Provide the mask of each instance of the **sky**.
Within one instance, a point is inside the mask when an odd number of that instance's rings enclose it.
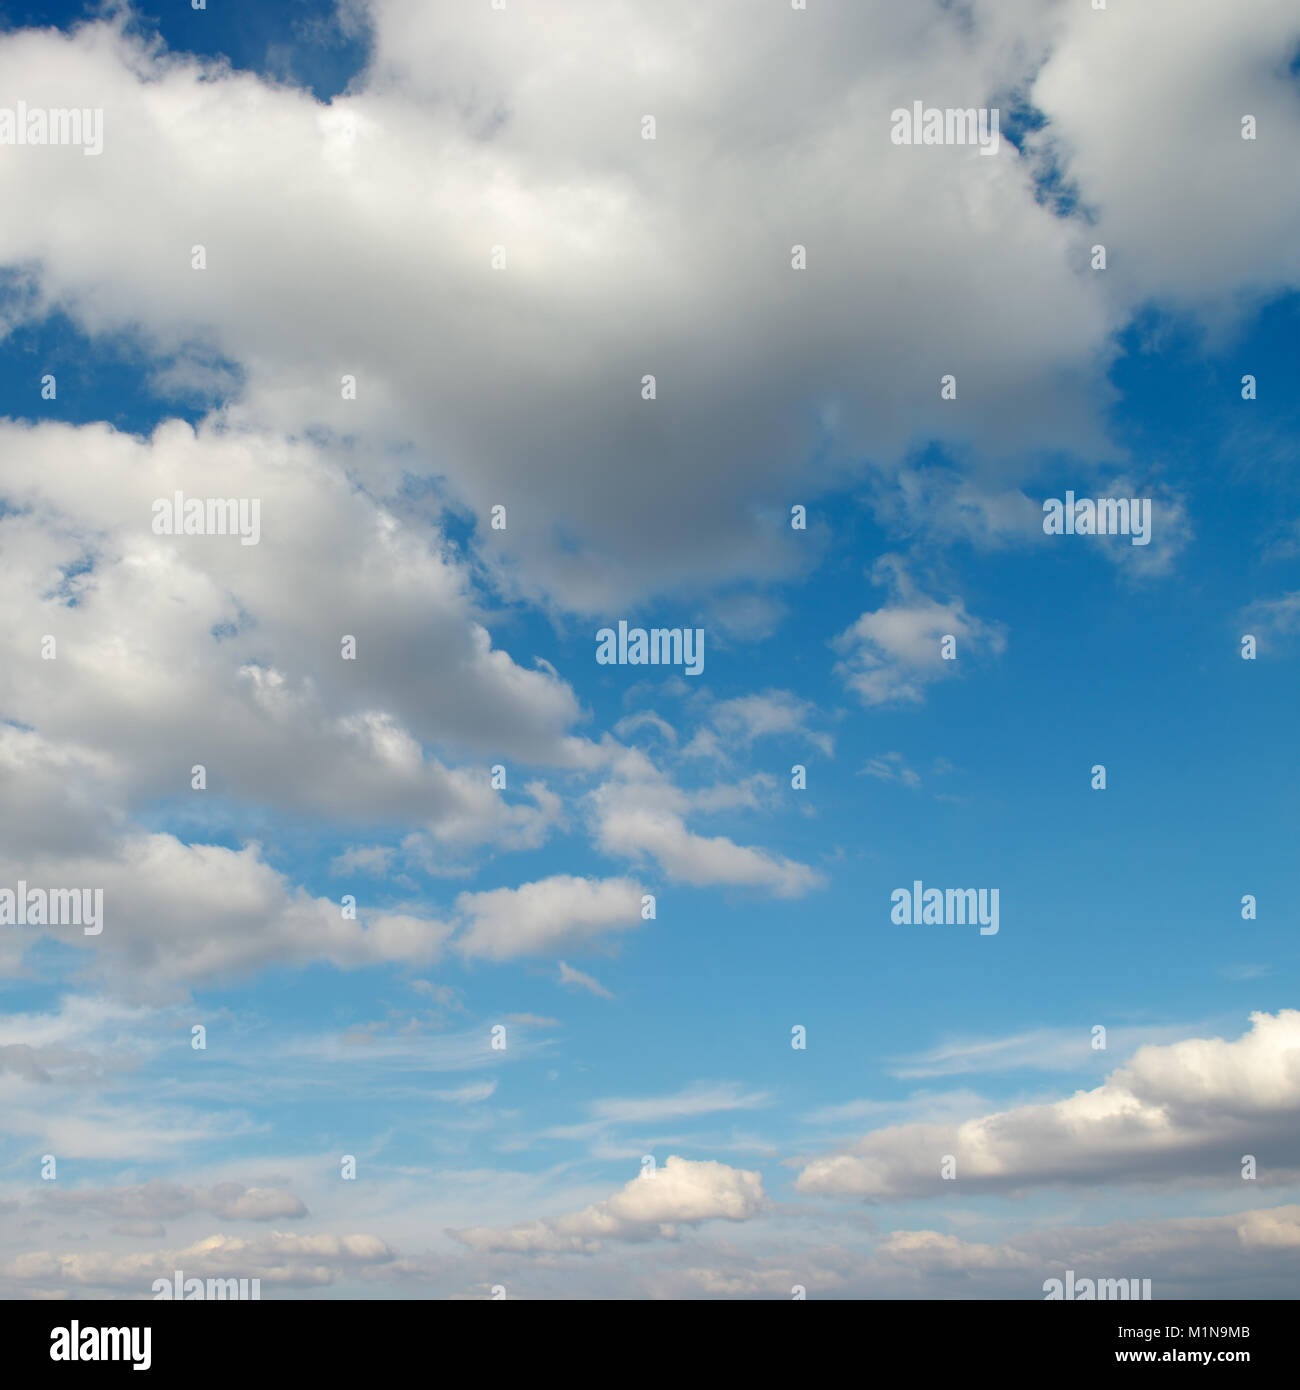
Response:
[[[457,0],[141,7],[5,4],[0,29],[0,1297],[145,1299],[172,1276],[260,1279],[261,1298],[1036,1298],[1063,1276],[1151,1279],[1153,1298],[1289,1298],[1300,1273],[1300,1080],[1294,719],[1300,667],[1300,16],[1292,3],[867,0]],[[1147,501],[1148,536],[1046,533],[1044,505],[1066,497]],[[896,110],[997,110],[997,145],[896,143]],[[100,111],[103,149],[4,141],[4,110]],[[603,628],[697,633],[703,667],[600,662]],[[256,502],[256,536],[160,531],[174,494]],[[3,892],[100,891],[100,930],[7,920]],[[898,920],[914,886],[996,892],[996,923]]]

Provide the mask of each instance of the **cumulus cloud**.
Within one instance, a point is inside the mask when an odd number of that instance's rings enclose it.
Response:
[[[812,704],[788,691],[773,689],[719,701],[709,711],[707,726],[699,731],[683,751],[686,756],[725,756],[729,751],[749,748],[756,739],[767,737],[795,737],[812,745],[828,756],[833,752],[833,740],[829,734],[808,727],[816,711]]]
[[[456,908],[467,923],[454,943],[464,956],[503,960],[518,956],[544,954],[586,943],[603,934],[631,929],[641,924],[643,890],[639,884],[627,878],[596,880],[569,875],[558,875],[519,887],[460,894]]]
[[[877,610],[864,612],[834,643],[842,658],[835,670],[867,705],[920,702],[927,683],[956,674],[964,658],[1001,654],[1007,639],[999,624],[983,621],[968,613],[959,596],[942,602],[921,592],[898,556],[885,556],[873,568],[873,582],[890,588],[890,601]],[[942,638],[948,634],[956,638],[956,659],[944,659],[941,650]]]
[[[538,777],[510,795],[492,788],[486,761],[455,762],[488,751],[594,776],[624,756],[612,739],[596,745],[567,732],[579,709],[570,688],[549,669],[525,669],[493,644],[477,618],[466,569],[408,518],[402,522],[323,463],[316,446],[210,427],[162,426],[146,441],[104,428],[0,424],[0,446],[13,451],[0,534],[13,544],[0,598],[33,620],[0,636],[0,695],[13,722],[0,727],[0,870],[14,879],[102,885],[112,928],[95,945],[106,973],[194,981],[320,958],[344,967],[382,961],[431,962],[454,928],[422,911],[361,912],[355,922],[274,872],[251,843],[239,850],[132,829],[132,817],[161,798],[185,797],[196,821],[238,802],[310,819],[330,815],[338,826],[415,824],[401,842],[405,865],[442,875],[473,848],[536,849],[566,820],[563,799]],[[576,947],[599,933],[636,925],[640,891],[630,879],[585,880],[560,875],[542,883],[461,897],[459,949],[494,959]],[[764,852],[695,836],[666,804],[651,847],[671,871],[691,882],[754,882],[797,893],[812,881],[806,870]],[[236,538],[155,536],[150,503],[178,487],[200,496],[219,475],[223,493],[260,495],[264,504],[260,545],[242,548]],[[398,852],[388,845],[350,847],[330,862],[335,875],[391,873]],[[71,450],[88,462],[90,480],[80,487],[57,462]],[[687,803],[646,760],[644,779],[684,808]],[[606,844],[631,860],[643,854],[611,825]],[[357,660],[340,659],[343,636],[356,637]],[[42,659],[42,632],[56,641],[54,660]],[[205,793],[190,787],[195,765],[204,768]]]
[[[603,852],[637,862],[651,857],[669,878],[698,886],[721,884],[767,888],[780,897],[798,897],[823,885],[823,875],[808,866],[779,855],[736,843],[726,836],[705,836],[689,829],[684,816],[702,800],[678,788],[646,766],[633,765],[591,793],[593,832],[597,845]]]
[[[446,839],[466,841],[527,832],[489,785],[483,760],[468,774],[440,763],[428,746],[571,766],[568,729],[580,711],[570,688],[548,672],[521,666],[492,644],[472,601],[467,573],[444,548],[437,530],[378,505],[308,443],[288,444],[270,435],[166,423],[143,441],[104,427],[0,422],[0,447],[8,458],[0,529],[10,560],[0,581],[0,599],[30,620],[3,635],[3,692],[8,715],[56,743],[95,751],[134,795],[164,795],[188,788],[191,763],[207,765],[214,792],[361,821],[406,816]],[[214,476],[221,479],[220,495],[260,499],[261,539],[247,548],[237,538],[154,535],[154,500],[210,495]],[[42,659],[42,633],[57,639],[57,659]],[[343,660],[342,640],[355,637],[356,660]],[[61,466],[70,455],[83,460],[84,472]]]
[[[361,908],[355,921],[278,867],[275,818],[331,827],[319,861],[337,876],[458,875],[480,855],[542,848],[580,807],[595,850],[676,884],[740,886],[792,900],[822,884],[812,867],[699,823],[775,800],[770,778],[689,791],[606,736],[576,733],[590,712],[497,602],[526,598],[560,624],[670,591],[718,629],[719,646],[769,634],[784,609],[761,589],[817,563],[820,532],[792,533],[789,506],[851,481],[898,538],[1029,542],[1043,449],[1069,444],[1071,476],[1142,477],[1107,434],[1118,333],[1150,304],[1181,309],[1222,335],[1245,307],[1300,283],[1300,188],[1275,174],[1300,137],[1292,60],[1300,33],[1293,0],[1154,0],[1105,12],[1038,0],[754,6],[751,0],[575,0],[484,14],[415,0],[369,0],[374,46],[368,68],[333,101],[140,40],[125,12],[78,28],[0,33],[0,84],[36,106],[104,108],[104,154],[10,148],[0,165],[0,249],[0,335],[62,315],[99,344],[131,343],[153,390],[213,411],[195,426],[171,419],[143,439],[103,425],[0,422],[0,605],[0,753],[0,878],[103,886],[107,935],[66,941],[113,988],[154,998],[282,965],[427,966],[449,952],[500,963],[616,942],[640,921],[636,880],[563,875],[461,896],[444,912],[411,902]],[[1145,1048],[1092,1092],[959,1123],[892,1126],[803,1168],[800,1190],[880,1199],[929,1193],[943,1152],[976,1190],[1147,1177],[1202,1179],[1296,1128],[1295,1014],[1280,1013],[1241,1038]],[[126,1017],[89,1023],[70,1005],[60,1019],[0,1022],[0,1094],[9,1130],[74,1156],[136,1160],[228,1138],[251,1119],[48,1099],[90,1089],[121,1065]],[[875,572],[889,593],[838,640],[838,675],[870,707],[920,702],[932,682],[1004,649],[1000,626],[892,558]],[[224,1236],[150,1257],[31,1250],[0,1266],[9,1290],[145,1292],[151,1273],[240,1273],[308,1288],[397,1267],[382,1238],[274,1235],[255,1243]],[[752,1215],[764,1198],[759,1174],[672,1158],[656,1177],[565,1218],[460,1233],[474,1252],[583,1250]],[[319,1060],[396,1084],[414,1063],[485,1068],[481,1028],[449,1040],[337,1032],[263,1084],[289,1087]],[[890,111],[919,97],[950,106],[1029,105],[1045,119],[991,156],[890,144]],[[708,705],[689,751],[721,759],[766,737],[832,745],[797,695],[769,690]],[[180,1204],[230,1221],[301,1217],[280,1189],[141,1185],[93,1208],[139,1230]],[[1029,1245],[902,1231],[882,1251],[885,1272],[1021,1277]],[[262,504],[260,545],[153,534],[154,498],[211,491]],[[1167,1231],[1169,1256],[1293,1255],[1294,1208]],[[1192,535],[1184,500],[1166,492],[1153,546],[1107,548],[1127,572],[1168,573]],[[696,1288],[778,1292],[791,1262],[692,1257]],[[594,1105],[592,1125],[647,1123],[751,1098],[703,1093]],[[989,1053],[967,1044],[910,1060],[919,1075],[1025,1065],[1035,1038]],[[1260,632],[1278,638],[1300,627],[1294,593],[1259,605]],[[674,726],[648,713],[615,726],[678,758]],[[0,968],[15,973],[36,933],[4,932]],[[454,1103],[488,1098],[480,1081],[440,1094]],[[510,793],[491,788],[489,765],[511,763]],[[959,662],[939,663],[942,633],[958,637]],[[1112,253],[1104,275],[1087,267],[1094,241]],[[189,791],[194,763],[208,771],[207,796]],[[496,503],[509,506],[507,530],[484,525]],[[889,757],[869,775],[916,775]],[[944,373],[961,384],[957,401],[938,399]],[[560,960],[562,983],[598,984]]]
[[[131,329],[178,382],[217,362],[214,383],[242,383],[229,418],[299,435],[309,429],[422,452],[455,501],[476,518],[505,498],[519,521],[482,545],[483,559],[520,588],[590,612],[669,583],[684,590],[797,572],[808,557],[778,523],[795,481],[812,493],[850,458],[897,467],[917,439],[959,444],[1007,472],[1024,453],[1071,438],[1082,453],[1105,449],[1106,368],[1116,330],[1154,293],[1197,309],[1297,279],[1296,196],[1279,194],[1268,153],[1293,145],[1300,122],[1285,74],[1297,28],[1285,0],[1261,2],[1247,22],[1207,0],[1187,11],[1161,2],[1104,16],[1023,1],[952,8],[863,3],[804,14],[724,0],[703,12],[688,0],[520,8],[500,17],[489,43],[476,14],[400,0],[374,0],[372,65],[326,106],[293,89],[148,48],[117,21],[90,23],[73,36],[21,30],[0,43],[0,85],[21,84],[32,104],[103,106],[108,129],[102,157],[54,162],[12,150],[0,174],[4,202],[30,210],[0,233],[0,262],[25,268],[31,293],[9,315],[40,314],[56,303],[92,333]],[[889,141],[890,112],[922,93],[948,106],[985,106],[1021,93],[1047,117],[1042,132],[981,159],[962,147],[902,148]],[[1037,196],[1049,160],[1056,160],[1094,222]],[[1140,62],[1098,120],[1092,73]],[[1131,156],[1137,136],[1171,173],[1168,198]],[[354,460],[383,492],[403,465],[375,454]],[[1104,278],[1088,270],[1087,249],[1101,239],[1117,250]],[[958,376],[959,402],[939,402],[940,374]],[[205,273],[189,267],[197,227],[209,254]],[[413,182],[408,170],[431,150],[436,176]],[[1243,111],[1260,120],[1259,143],[1239,140]],[[1199,189],[1231,190],[1208,218]],[[1163,43],[1168,24],[1191,29],[1195,42]],[[1262,209],[1248,229],[1228,214],[1241,205]],[[608,439],[619,438],[626,466],[607,467]],[[789,269],[793,244],[808,247],[808,271]],[[640,399],[644,373],[659,375],[656,401]],[[640,139],[644,111],[656,112],[657,140]],[[341,398],[341,371],[357,377],[356,400]]]
[[[1247,21],[1212,0],[1154,0],[1150,5],[1111,7],[1100,25],[1086,8],[1059,6],[1054,42],[1031,87],[1030,100],[1046,115],[1046,125],[1029,141],[1040,153],[1053,155],[1096,219],[1094,241],[1124,249],[1110,260],[1100,291],[1117,303],[1146,297],[1216,316],[1237,314],[1246,301],[1273,287],[1300,282],[1300,249],[1293,234],[1300,221],[1300,191],[1291,180],[1278,189],[1273,174],[1283,150],[1294,144],[1300,113],[1288,67],[1300,42],[1300,20],[1286,0],[1260,0]],[[1256,117],[1257,140],[1242,140],[1242,117]],[[1096,73],[1110,74],[1105,101],[1097,100]],[[1172,24],[1186,30],[1186,42],[1169,43]],[[1163,176],[1150,180],[1148,158],[1158,159]],[[1257,210],[1244,220],[1233,211],[1244,206]],[[1134,140],[1140,141],[1145,158],[1134,159]]]
[[[679,1226],[693,1226],[710,1220],[745,1221],[757,1214],[765,1201],[761,1174],[712,1161],[692,1161],[673,1155],[650,1175],[634,1178],[610,1198],[571,1215],[525,1223],[507,1228],[469,1228],[451,1232],[458,1240],[476,1250],[521,1253],[595,1253],[604,1241],[647,1241],[657,1237],[673,1239]]]
[[[5,928],[34,936],[43,933],[94,953],[93,964],[114,987],[141,999],[171,982],[177,986],[233,977],[273,963],[300,964],[320,959],[345,969],[385,961],[424,963],[437,958],[453,927],[426,917],[391,911],[360,912],[355,918],[345,918],[338,902],[311,896],[265,862],[257,844],[233,850],[218,845],[186,844],[168,833],[129,832],[102,854],[15,854],[9,844],[0,855],[0,870],[7,881],[93,885],[104,893],[102,932],[87,938],[79,927]],[[0,732],[0,758],[4,755],[6,738]]]
[[[944,1155],[953,1155],[961,1190],[1014,1192],[1040,1186],[1152,1180],[1212,1181],[1239,1172],[1241,1153],[1263,1151],[1293,1133],[1300,1115],[1300,1012],[1285,1009],[1275,1015],[1252,1013],[1250,1029],[1235,1041],[1212,1038],[1143,1046],[1099,1086],[1053,1103],[1025,1106],[952,1125],[902,1125],[879,1130],[838,1152],[800,1162],[799,1192],[882,1200],[935,1195],[953,1189],[939,1174]],[[1259,1181],[1281,1182],[1294,1178],[1300,1168],[1283,1158],[1278,1166],[1263,1165]]]

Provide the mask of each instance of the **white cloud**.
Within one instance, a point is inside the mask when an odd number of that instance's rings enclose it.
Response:
[[[1092,239],[1113,252],[1096,288],[1112,302],[1131,304],[1145,297],[1232,318],[1255,296],[1275,286],[1300,282],[1300,192],[1294,180],[1277,180],[1278,161],[1295,144],[1300,112],[1287,68],[1300,42],[1300,21],[1288,0],[1262,0],[1245,15],[1210,0],[1153,0],[1140,6],[1112,5],[1101,19],[1086,7],[1060,6],[1056,39],[1030,90],[1030,98],[1048,118],[1034,145],[1054,151],[1095,217]],[[1257,140],[1242,140],[1242,117],[1256,116]],[[1099,100],[1097,73],[1107,72],[1105,100]],[[1161,179],[1149,178],[1150,158],[1160,161]]]
[[[823,885],[824,879],[817,871],[785,857],[741,845],[724,836],[708,837],[690,831],[683,818],[693,798],[661,778],[634,772],[630,776],[611,780],[591,794],[595,842],[603,852],[637,862],[650,856],[670,878],[698,886],[724,884],[766,888],[781,897],[797,897]]]
[[[382,846],[350,847],[343,853],[331,860],[330,867],[332,873],[343,875],[356,872],[375,876],[387,874],[390,870],[394,856],[393,848]]]
[[[1229,1214],[1158,1220],[1124,1221],[1081,1227],[1060,1223],[1010,1235],[997,1244],[972,1241],[934,1230],[895,1230],[877,1246],[868,1278],[938,1298],[974,1286],[982,1297],[1045,1297],[1045,1281],[1064,1278],[1067,1269],[1075,1271],[1076,1279],[1150,1278],[1153,1298],[1223,1297],[1226,1288],[1236,1297],[1252,1297],[1278,1279],[1284,1279],[1300,1240],[1300,1207],[1288,1205]]]
[[[1270,642],[1280,642],[1300,632],[1300,589],[1272,599],[1259,599],[1248,606],[1242,616],[1245,629],[1256,636],[1259,652],[1266,653]]]
[[[293,1234],[277,1232],[251,1241],[218,1233],[180,1249],[125,1253],[89,1251],[63,1254],[40,1250],[23,1252],[0,1266],[0,1280],[52,1291],[98,1289],[151,1298],[153,1280],[163,1277],[170,1284],[178,1268],[188,1277],[215,1278],[260,1278],[264,1285],[292,1288],[326,1287],[345,1274],[391,1261],[394,1255],[386,1243],[373,1235]]]
[[[476,1103],[490,1098],[496,1091],[497,1083],[494,1079],[470,1084],[449,1090],[436,1090],[432,1093],[437,1099],[447,1102],[466,1104]]]
[[[564,985],[582,989],[600,998],[613,999],[614,995],[592,976],[569,966],[563,961],[559,961],[559,982]]]
[[[643,890],[637,882],[627,878],[597,880],[568,875],[557,875],[519,887],[460,894],[456,911],[467,923],[453,943],[465,957],[481,957],[499,961],[526,955],[546,954],[575,945],[585,945],[605,934],[630,930],[640,925]]]
[[[252,1187],[236,1182],[222,1182],[207,1188],[186,1186],[159,1179],[153,1179],[143,1184],[113,1188],[74,1189],[70,1191],[50,1191],[42,1194],[46,1203],[54,1210],[85,1212],[123,1222],[153,1222],[178,1219],[196,1212],[207,1212],[226,1220],[264,1221],[307,1216],[307,1208],[298,1196],[282,1188]]]
[[[891,752],[870,759],[860,771],[860,775],[865,775],[884,782],[901,784],[911,789],[919,788],[922,780],[919,774],[908,765],[903,755],[898,752]]]
[[[609,1098],[592,1103],[591,1112],[598,1122],[609,1124],[641,1124],[735,1110],[757,1108],[770,1102],[769,1094],[762,1092],[746,1092],[735,1084],[708,1084],[700,1083],[681,1092],[666,1096],[643,1098]]]
[[[809,728],[809,720],[817,712],[812,704],[788,691],[774,689],[719,701],[708,711],[709,726],[698,733],[683,751],[686,756],[722,756],[726,750],[747,749],[759,738],[768,737],[796,738],[811,744],[828,756],[833,752],[833,740],[828,734]]]
[[[1061,1071],[1102,1066],[1117,1053],[1127,1052],[1144,1043],[1173,1042],[1187,1035],[1187,1028],[1178,1024],[1155,1027],[1111,1027],[1106,1031],[1106,1051],[1094,1050],[1091,1030],[1087,1027],[1038,1029],[1010,1036],[953,1040],[912,1056],[896,1059],[889,1069],[892,1075],[906,1079],[973,1074],[984,1074],[1020,1069]]]
[[[890,601],[877,610],[864,612],[834,643],[842,658],[835,670],[867,706],[922,701],[926,684],[955,674],[973,657],[1003,652],[1007,640],[1001,627],[970,615],[959,597],[943,603],[920,592],[897,556],[885,556],[873,568],[873,582],[889,586]],[[940,642],[946,634],[956,638],[955,659],[943,659]]]
[[[890,1234],[877,1250],[884,1259],[897,1259],[915,1268],[938,1270],[986,1271],[991,1270],[1035,1268],[1035,1261],[1026,1253],[1009,1248],[969,1242],[939,1232],[923,1230],[919,1231],[896,1231]]]
[[[720,1219],[736,1222],[745,1221],[757,1214],[765,1200],[760,1174],[712,1161],[692,1161],[673,1155],[651,1175],[634,1178],[610,1198],[571,1215],[529,1222],[507,1228],[469,1228],[451,1232],[459,1241],[476,1250],[522,1253],[595,1253],[605,1240],[638,1241],[676,1237],[676,1227]]]
[[[792,488],[812,498],[847,458],[898,468],[916,440],[940,439],[1009,474],[1028,450],[1072,438],[1082,453],[1103,449],[1112,335],[1152,293],[1198,308],[1297,280],[1297,196],[1280,193],[1272,171],[1300,125],[1285,71],[1297,30],[1286,0],[1261,0],[1248,17],[1194,0],[1195,18],[1160,1],[1104,15],[1021,2],[934,8],[865,3],[807,16],[725,0],[702,11],[689,0],[515,9],[488,36],[478,14],[375,0],[373,66],[327,106],[291,89],[145,49],[114,24],[6,34],[0,44],[0,86],[21,86],[34,105],[102,105],[107,117],[103,156],[63,161],[15,150],[0,169],[0,198],[29,212],[0,231],[0,263],[28,267],[36,313],[56,302],[91,332],[137,331],[171,382],[236,370],[245,385],[230,421],[366,441],[351,461],[386,496],[401,465],[379,451],[419,443],[421,461],[476,518],[507,497],[517,522],[483,541],[484,559],[519,588],[589,612],[668,583],[693,594],[743,577],[797,574],[809,556],[786,524]],[[1024,89],[1049,119],[1035,146],[1051,143],[1097,222],[1061,217],[1035,195],[1041,161],[1005,141],[994,159],[956,148],[900,148],[889,141],[890,111],[924,93],[941,104],[982,106]],[[1133,143],[1158,152],[1176,197],[1151,184]],[[1104,277],[1087,270],[1087,249],[1099,238],[1116,251]],[[1122,74],[1099,121],[1094,73]],[[959,402],[940,402],[938,377],[949,371],[961,382]],[[652,368],[660,376],[658,400],[642,402],[639,379]],[[1260,141],[1238,139],[1244,111],[1259,116]],[[202,236],[210,266],[192,271],[188,248]],[[431,150],[434,176],[412,182],[408,171]],[[809,270],[789,270],[793,243],[809,247]],[[640,140],[640,116],[657,114],[658,140]],[[609,469],[607,440],[623,440],[624,467]],[[1163,42],[1169,24],[1191,29],[1193,42]],[[357,399],[341,399],[342,371],[357,375]],[[1229,190],[1207,216],[1202,189]],[[1237,207],[1262,209],[1247,228],[1232,217]],[[507,269],[491,270],[492,246],[506,247]]]
[[[439,533],[409,514],[403,522],[360,491],[312,445],[283,443],[268,435],[165,423],[146,441],[92,426],[0,424],[0,447],[11,460],[4,487],[10,511],[0,521],[9,560],[0,581],[0,599],[29,616],[30,628],[6,630],[0,684],[9,718],[37,729],[50,742],[94,751],[133,795],[155,797],[189,789],[189,766],[204,763],[213,790],[299,810],[328,811],[357,820],[408,817],[448,841],[537,837],[532,823],[489,786],[486,763],[502,757],[572,766],[575,750],[567,731],[580,712],[570,687],[542,670],[526,670],[493,645],[471,599],[467,571],[444,551]],[[221,495],[261,499],[261,540],[246,548],[235,538],[157,536],[151,531],[154,499],[209,495],[212,477],[221,478]],[[424,750],[431,744],[477,757],[470,769],[450,768]],[[53,582],[61,570],[89,559],[92,567],[65,587]],[[32,632],[57,638],[58,660],[45,660]],[[343,636],[356,637],[356,660],[342,660]]]
[[[4,880],[87,885],[103,891],[102,933],[87,938],[79,928],[5,928],[5,932],[48,935],[92,953],[93,966],[112,987],[141,1000],[170,987],[229,978],[273,964],[301,964],[322,959],[344,969],[385,961],[424,963],[437,959],[453,928],[442,922],[401,912],[360,910],[355,920],[345,918],[339,902],[310,896],[265,862],[256,844],[233,850],[217,845],[185,844],[169,834],[129,833],[102,854],[25,854],[18,859],[7,844],[0,860]],[[0,732],[0,759],[7,739]]]
[[[652,728],[671,746],[675,746],[677,741],[676,732],[668,722],[651,710],[644,710],[625,717],[615,724],[613,731],[618,738],[624,739],[644,728]]]
[[[1250,1030],[1234,1042],[1213,1038],[1143,1046],[1098,1087],[1050,1104],[1029,1105],[951,1125],[902,1125],[879,1130],[839,1152],[801,1162],[797,1187],[800,1192],[883,1200],[908,1196],[934,1196],[952,1189],[940,1176],[941,1158],[952,1154],[962,1190],[1013,1192],[1044,1185],[1216,1179],[1239,1172],[1241,1153],[1255,1152],[1293,1132],[1300,1119],[1300,1012],[1284,1009],[1275,1015],[1252,1013]],[[1300,1171],[1295,1165],[1260,1173],[1260,1181],[1283,1181]]]

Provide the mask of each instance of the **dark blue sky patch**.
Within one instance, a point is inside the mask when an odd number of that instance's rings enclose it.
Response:
[[[152,4],[139,9],[127,25],[127,31],[148,38],[160,37],[170,50],[208,58],[225,57],[234,69],[251,72],[308,89],[322,102],[343,91],[366,64],[371,40],[362,15],[341,17],[338,6],[327,0],[283,0],[267,5],[210,0],[205,10],[193,10],[191,0],[175,0],[162,8]],[[98,5],[60,1],[38,5],[8,0],[0,7],[0,30],[29,27],[71,29],[98,16]]]
[[[1027,100],[1023,93],[1014,93],[993,99],[1000,110],[1000,128],[1003,138],[1015,146],[1022,156],[1032,161],[1035,196],[1038,203],[1048,207],[1058,217],[1070,217],[1077,213],[1089,217],[1080,199],[1078,186],[1066,178],[1050,140],[1049,124],[1044,113]]]
[[[162,420],[179,417],[195,425],[208,411],[237,394],[244,378],[240,368],[202,345],[159,359],[132,333],[87,337],[65,313],[56,311],[43,318],[21,322],[0,343],[0,415],[34,422],[52,419],[75,425],[104,420],[123,432],[146,436]],[[55,377],[55,399],[42,399],[42,379],[49,374]],[[21,286],[10,291],[20,296]]]

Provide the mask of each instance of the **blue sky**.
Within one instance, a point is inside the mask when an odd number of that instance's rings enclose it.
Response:
[[[703,75],[683,31],[629,0],[611,37],[588,4],[442,14],[387,0],[340,15],[324,4],[107,15],[60,7],[0,12],[0,104],[102,106],[105,153],[0,147],[0,300],[0,555],[6,555],[4,884],[104,885],[104,934],[1,926],[1,1293],[144,1297],[155,1272],[262,1276],[264,1296],[783,1297],[1034,1297],[1065,1269],[1154,1279],[1158,1297],[1285,1296],[1300,1252],[1300,1066],[1291,759],[1298,664],[1300,204],[1286,172],[1300,121],[1300,24],[1264,0],[1229,22],[1197,5],[1184,50],[1156,47],[1174,8],[1080,17],[1053,3],[948,8],[829,5],[754,21],[719,3],[697,21],[724,59]],[[967,107],[1006,92],[1020,112],[997,156],[889,145],[889,109],[904,99]],[[148,501],[172,493],[263,497],[263,543],[152,534]],[[704,673],[596,664],[596,630],[618,622],[704,631]],[[1042,534],[1042,501],[1066,494],[1152,498],[1152,541]],[[891,923],[890,893],[913,884],[998,889],[1001,929]],[[1076,78],[1099,53],[1115,76],[1105,100]],[[636,133],[642,110],[660,112],[653,147]]]

